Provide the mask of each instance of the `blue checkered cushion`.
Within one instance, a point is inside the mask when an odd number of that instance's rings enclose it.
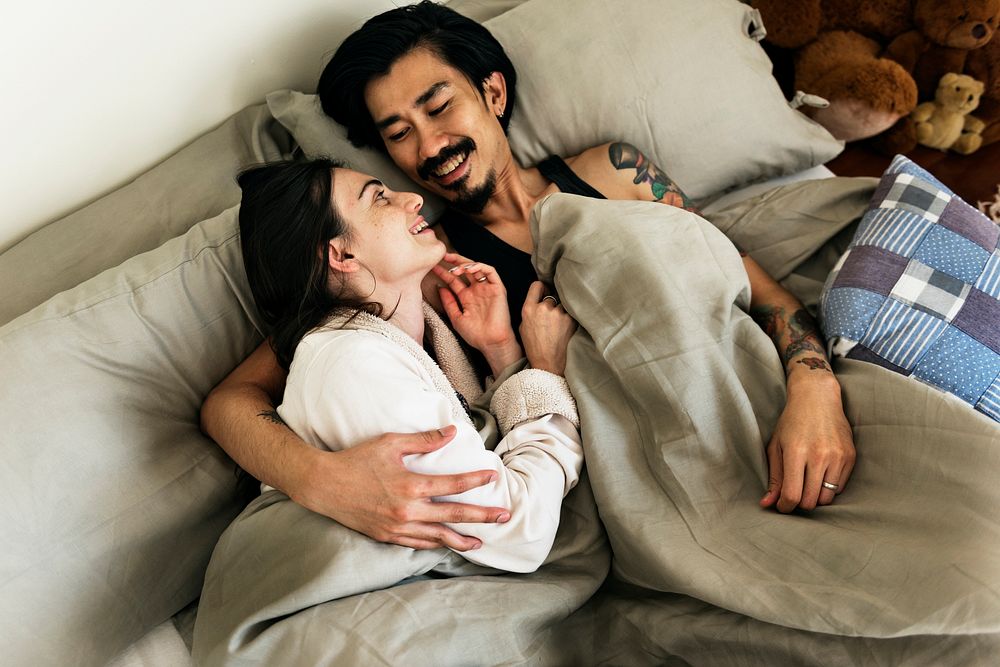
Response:
[[[934,177],[903,156],[897,156],[883,176],[849,248],[827,280],[821,300],[820,321],[832,355],[868,361],[954,394],[994,420],[1000,419],[1000,227],[960,199]]]

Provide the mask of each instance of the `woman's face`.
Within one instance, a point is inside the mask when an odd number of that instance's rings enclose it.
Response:
[[[420,281],[442,258],[446,248],[420,214],[423,199],[417,194],[392,191],[379,180],[353,170],[338,168],[331,173],[333,203],[350,230],[348,239],[332,240],[348,270],[362,268],[361,275],[373,274],[380,286],[402,289]]]

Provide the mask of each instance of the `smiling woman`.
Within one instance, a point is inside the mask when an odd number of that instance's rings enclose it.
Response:
[[[282,421],[312,446],[332,451],[363,442],[388,428],[402,432],[434,430],[457,424],[456,438],[443,450],[407,458],[407,468],[427,475],[490,469],[492,484],[437,500],[500,506],[508,520],[469,527],[466,532],[482,540],[482,547],[461,555],[473,563],[511,571],[532,572],[546,559],[557,529],[563,496],[576,484],[582,463],[577,416],[563,374],[568,339],[575,326],[559,305],[542,299],[539,285],[525,321],[526,355],[533,368],[518,372],[522,352],[510,324],[504,287],[494,268],[448,253],[420,214],[421,196],[391,191],[381,181],[326,160],[282,162],[249,169],[239,179],[243,194],[240,214],[241,243],[250,288],[262,316],[264,330],[280,364],[290,372],[278,413]],[[486,396],[504,439],[490,452],[477,429],[469,406],[485,395],[457,340],[422,297],[422,281],[430,274],[442,285],[440,295],[455,330],[487,359],[494,374],[502,378]],[[545,398],[534,402],[524,399],[525,391]],[[442,259],[453,265],[449,271],[439,265]]]

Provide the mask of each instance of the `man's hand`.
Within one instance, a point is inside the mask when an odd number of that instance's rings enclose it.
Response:
[[[310,466],[303,494],[292,499],[307,508],[377,540],[417,549],[431,549],[445,546],[461,552],[481,547],[480,540],[461,535],[441,523],[503,523],[510,519],[509,510],[456,503],[433,503],[432,497],[457,494],[493,481],[496,473],[491,470],[449,475],[426,475],[409,472],[403,465],[403,456],[435,451],[450,442],[457,431],[453,425],[439,430],[413,434],[387,434],[340,452],[317,451],[315,465]]]
[[[533,368],[545,370],[558,375],[564,375],[567,361],[568,344],[577,327],[577,323],[563,308],[556,297],[548,295],[548,288],[540,281],[534,281],[529,288],[522,310],[522,321],[520,329],[526,357]]]
[[[787,402],[767,448],[769,475],[768,491],[759,503],[764,508],[775,506],[780,512],[787,513],[797,508],[811,511],[818,505],[831,505],[836,495],[844,490],[852,472],[856,456],[851,429],[842,407],[839,384],[831,373],[825,373],[825,383],[814,376],[798,383],[799,375],[789,375]],[[824,486],[824,482],[838,487],[834,490]]]

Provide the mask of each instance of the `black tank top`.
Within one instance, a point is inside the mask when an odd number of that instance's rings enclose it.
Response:
[[[449,210],[438,220],[457,253],[476,261],[480,261],[495,267],[506,288],[512,326],[517,334],[521,319],[521,309],[531,283],[538,278],[531,263],[531,255],[512,246],[502,240],[477,222],[459,213]],[[561,192],[601,199],[607,198],[575,174],[559,156],[550,156],[536,166],[540,172],[557,186]]]

